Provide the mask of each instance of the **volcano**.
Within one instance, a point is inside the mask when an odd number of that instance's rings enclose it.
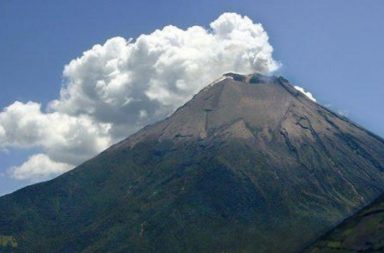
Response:
[[[229,73],[202,90],[170,116],[162,121],[146,127],[76,168],[50,181],[30,186],[0,198],[0,252],[49,252],[53,253],[94,252],[243,252],[288,253],[299,252],[330,228],[372,201],[384,191],[384,141],[351,121],[310,100],[284,78],[257,74],[245,75]]]

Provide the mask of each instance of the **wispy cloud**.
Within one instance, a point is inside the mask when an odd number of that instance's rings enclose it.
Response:
[[[294,88],[306,96],[311,100],[315,102],[317,102],[317,101],[314,96],[313,96],[311,92],[303,90],[305,89],[299,86],[294,86]]]

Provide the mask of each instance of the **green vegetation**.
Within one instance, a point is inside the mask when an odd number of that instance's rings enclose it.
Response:
[[[341,242],[337,241],[327,241],[327,247],[335,249],[339,249],[341,246]]]
[[[0,249],[3,248],[17,248],[18,245],[16,239],[12,236],[0,235]]]
[[[358,212],[357,214],[349,218],[335,228],[328,234],[319,240],[311,247],[304,252],[309,253],[333,253],[335,248],[342,252],[354,253],[363,252],[371,252],[375,253],[384,252],[384,195],[372,204]]]

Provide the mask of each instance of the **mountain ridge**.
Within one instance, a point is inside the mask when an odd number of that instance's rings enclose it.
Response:
[[[311,243],[301,252],[306,253],[331,253],[335,252],[346,253],[369,252],[383,252],[384,248],[382,234],[383,236],[384,206],[384,195],[382,194],[374,201],[344,220],[312,243]]]

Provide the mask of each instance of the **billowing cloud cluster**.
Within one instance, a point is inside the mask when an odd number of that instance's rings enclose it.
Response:
[[[0,114],[0,122],[3,129],[5,129],[1,140],[1,145],[3,148],[12,146],[13,147],[27,148],[37,146],[42,147],[46,153],[55,161],[77,164],[100,150],[110,143],[109,130],[108,124],[104,124],[96,123],[85,116],[74,117],[64,114],[56,112],[50,113],[43,113],[39,104],[31,102],[25,103],[16,102],[6,108]]]
[[[16,102],[5,108],[0,114],[0,148],[4,149],[8,147],[24,148],[39,147],[45,152],[45,155],[33,156],[21,166],[12,168],[11,175],[18,179],[25,179],[29,177],[35,179],[39,176],[42,177],[60,173],[87,159],[109,145],[112,140],[109,133],[110,125],[95,122],[88,117],[83,115],[75,117],[56,112],[48,113],[42,113],[40,104],[30,102],[26,103]]]
[[[172,26],[167,26],[148,35],[141,35],[134,41],[118,37],[110,39],[103,45],[96,45],[88,51],[84,52],[83,56],[70,62],[64,69],[64,76],[66,83],[62,89],[60,98],[49,105],[52,110],[71,115],[89,115],[99,122],[113,123],[113,134],[118,136],[137,129],[143,125],[163,117],[188,100],[194,94],[210,82],[226,72],[230,71],[248,73],[257,71],[265,74],[275,70],[279,66],[272,58],[272,48],[268,41],[268,35],[260,24],[254,24],[249,18],[231,13],[226,13],[210,24],[210,30],[196,25],[185,30]]]
[[[185,102],[206,85],[226,72],[253,73],[251,72],[269,73],[275,71],[279,65],[272,57],[273,48],[268,41],[268,36],[261,24],[254,23],[249,18],[233,13],[225,13],[211,23],[209,29],[199,26],[194,26],[184,30],[173,26],[167,26],[150,34],[140,35],[136,40],[117,37],[109,39],[102,45],[96,45],[65,66],[63,74],[64,81],[59,98],[49,103],[46,110],[42,110],[40,104],[31,102],[27,103],[16,102],[3,110],[0,114],[0,148],[15,147],[40,147],[45,153],[31,157],[24,165],[13,168],[11,174],[16,178],[28,178],[28,175],[54,174],[50,172],[61,172],[91,157],[115,141],[124,137],[145,125],[163,118]]]

